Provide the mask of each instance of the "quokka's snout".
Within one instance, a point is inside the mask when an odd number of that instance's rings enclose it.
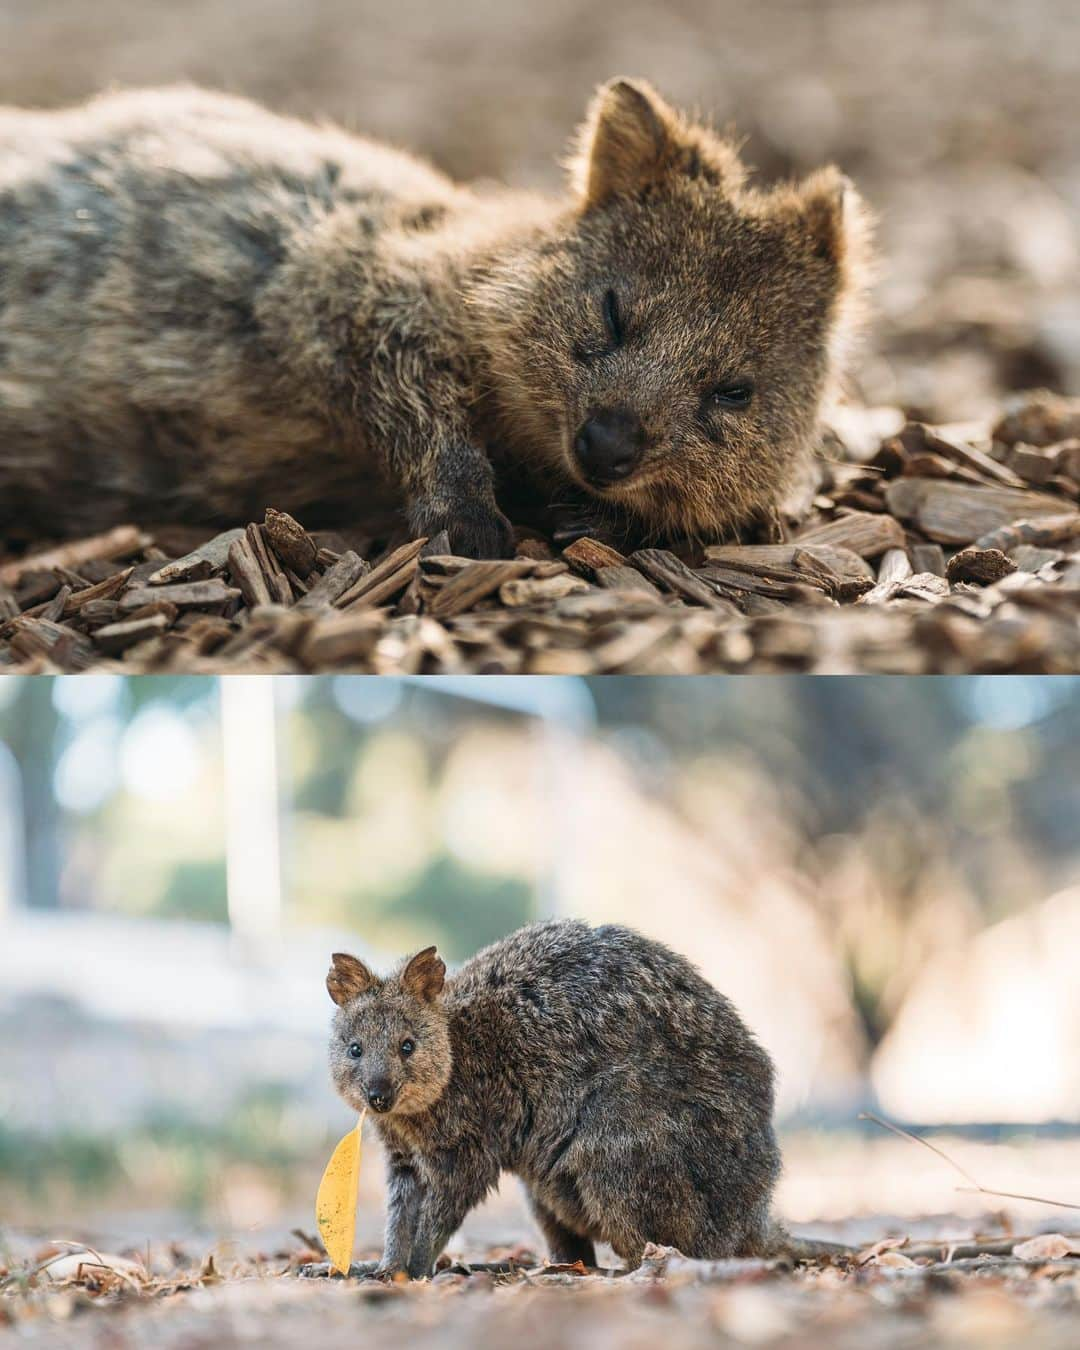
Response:
[[[588,485],[600,488],[628,479],[641,462],[646,433],[640,419],[631,411],[617,407],[592,413],[582,424],[574,439],[574,456],[578,470]]]

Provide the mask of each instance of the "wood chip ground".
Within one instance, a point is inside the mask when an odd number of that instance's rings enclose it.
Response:
[[[817,493],[798,519],[782,522],[777,541],[619,550],[599,539],[581,539],[561,550],[537,531],[521,530],[515,559],[481,563],[450,555],[448,539],[377,538],[312,531],[268,503],[264,518],[220,533],[131,523],[86,540],[48,541],[0,559],[0,668],[10,672],[114,671],[176,673],[281,672],[647,674],[767,672],[872,673],[1077,672],[1080,660],[1080,403],[1037,392],[1012,403],[993,427],[952,429],[908,422],[867,453],[866,426],[881,426],[881,409],[845,413],[848,442],[832,431],[817,467]]]

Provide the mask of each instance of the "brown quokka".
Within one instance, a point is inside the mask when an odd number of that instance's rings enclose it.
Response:
[[[630,1268],[638,1265],[650,1240],[703,1259],[767,1253],[778,1240],[769,1205],[781,1162],[773,1129],[773,1064],[732,1007],[683,957],[625,927],[560,920],[526,927],[480,952],[450,978],[432,946],[382,980],[353,955],[335,954],[326,984],[336,1004],[329,1058],[336,1089],[355,1110],[371,1107],[388,1156],[388,1206],[384,1255],[376,1273],[424,1277],[465,1217],[507,1170],[522,1179],[553,1261],[596,1264],[594,1242],[606,1241]]]
[[[668,107],[646,83],[618,79],[597,92],[572,157],[570,194],[563,199],[462,188],[410,156],[335,129],[285,120],[241,99],[187,89],[110,94],[58,113],[0,110],[0,524],[54,533],[93,530],[127,518],[237,524],[274,505],[313,523],[362,519],[389,483],[416,535],[448,529],[455,552],[486,557],[513,551],[512,532],[496,501],[493,466],[539,501],[568,505],[578,533],[598,527],[714,538],[771,517],[812,444],[823,396],[839,370],[868,255],[866,217],[852,188],[834,168],[769,192],[749,188],[735,146]]]

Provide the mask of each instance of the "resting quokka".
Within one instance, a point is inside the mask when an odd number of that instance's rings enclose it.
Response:
[[[585,523],[619,520],[647,535],[722,536],[770,517],[812,445],[823,397],[837,376],[863,284],[868,252],[866,215],[848,181],[833,168],[768,192],[749,188],[735,146],[672,110],[646,83],[618,79],[597,92],[571,158],[569,191],[563,198],[462,188],[411,156],[337,130],[280,118],[244,100],[187,89],[110,94],[61,112],[0,111],[0,521],[53,533],[94,530],[127,518],[237,524],[275,505],[307,520],[358,520],[388,483],[417,535],[447,529],[455,552],[484,557],[512,552],[512,532],[498,504],[494,470],[527,484],[538,501],[569,501]]]
[[[523,1181],[553,1261],[596,1264],[594,1242],[608,1242],[627,1265],[636,1268],[649,1241],[705,1258],[768,1254],[787,1236],[770,1219],[770,1200],[781,1162],[773,1129],[773,1064],[732,1007],[686,960],[627,928],[562,921],[529,926],[480,952],[450,978],[432,946],[382,980],[354,956],[336,953],[326,983],[337,1010],[330,1042],[331,1073],[338,1091],[355,1110],[371,1108],[388,1157],[388,1206],[384,1255],[376,1273],[424,1278],[465,1217],[509,1170]]]

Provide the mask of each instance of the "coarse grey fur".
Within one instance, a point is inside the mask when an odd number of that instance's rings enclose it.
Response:
[[[521,1178],[553,1261],[595,1263],[594,1242],[607,1242],[629,1267],[637,1266],[648,1241],[675,1247],[687,1255],[705,1258],[768,1254],[777,1240],[769,1205],[781,1163],[773,1128],[773,1069],[770,1059],[729,1003],[683,957],[625,927],[558,920],[526,927],[481,951],[451,977],[431,947],[381,981],[351,955],[335,954],[327,985],[337,1004],[329,1057],[337,1091],[358,1111],[374,1096],[381,1109],[374,1118],[388,1155],[388,1207],[381,1273],[426,1277],[452,1234],[507,1170]]]
[[[359,522],[392,499],[405,507],[413,535],[449,530],[454,551],[484,557],[512,552],[513,534],[494,497],[493,459],[540,502],[568,494],[591,517],[622,512],[645,529],[714,534],[769,517],[807,452],[860,284],[864,218],[846,181],[831,172],[768,194],[746,190],[734,147],[675,113],[643,82],[615,81],[597,94],[580,138],[567,197],[460,187],[416,158],[343,131],[276,116],[243,99],[186,88],[113,93],[55,113],[0,109],[0,529],[80,534],[128,520],[237,525],[274,506],[314,523]],[[573,448],[579,427],[611,415],[636,428],[637,468],[621,481],[600,485],[583,481]],[[753,408],[725,411],[711,398],[717,380],[756,378]],[[615,347],[604,330],[604,295],[617,286],[622,317]]]

